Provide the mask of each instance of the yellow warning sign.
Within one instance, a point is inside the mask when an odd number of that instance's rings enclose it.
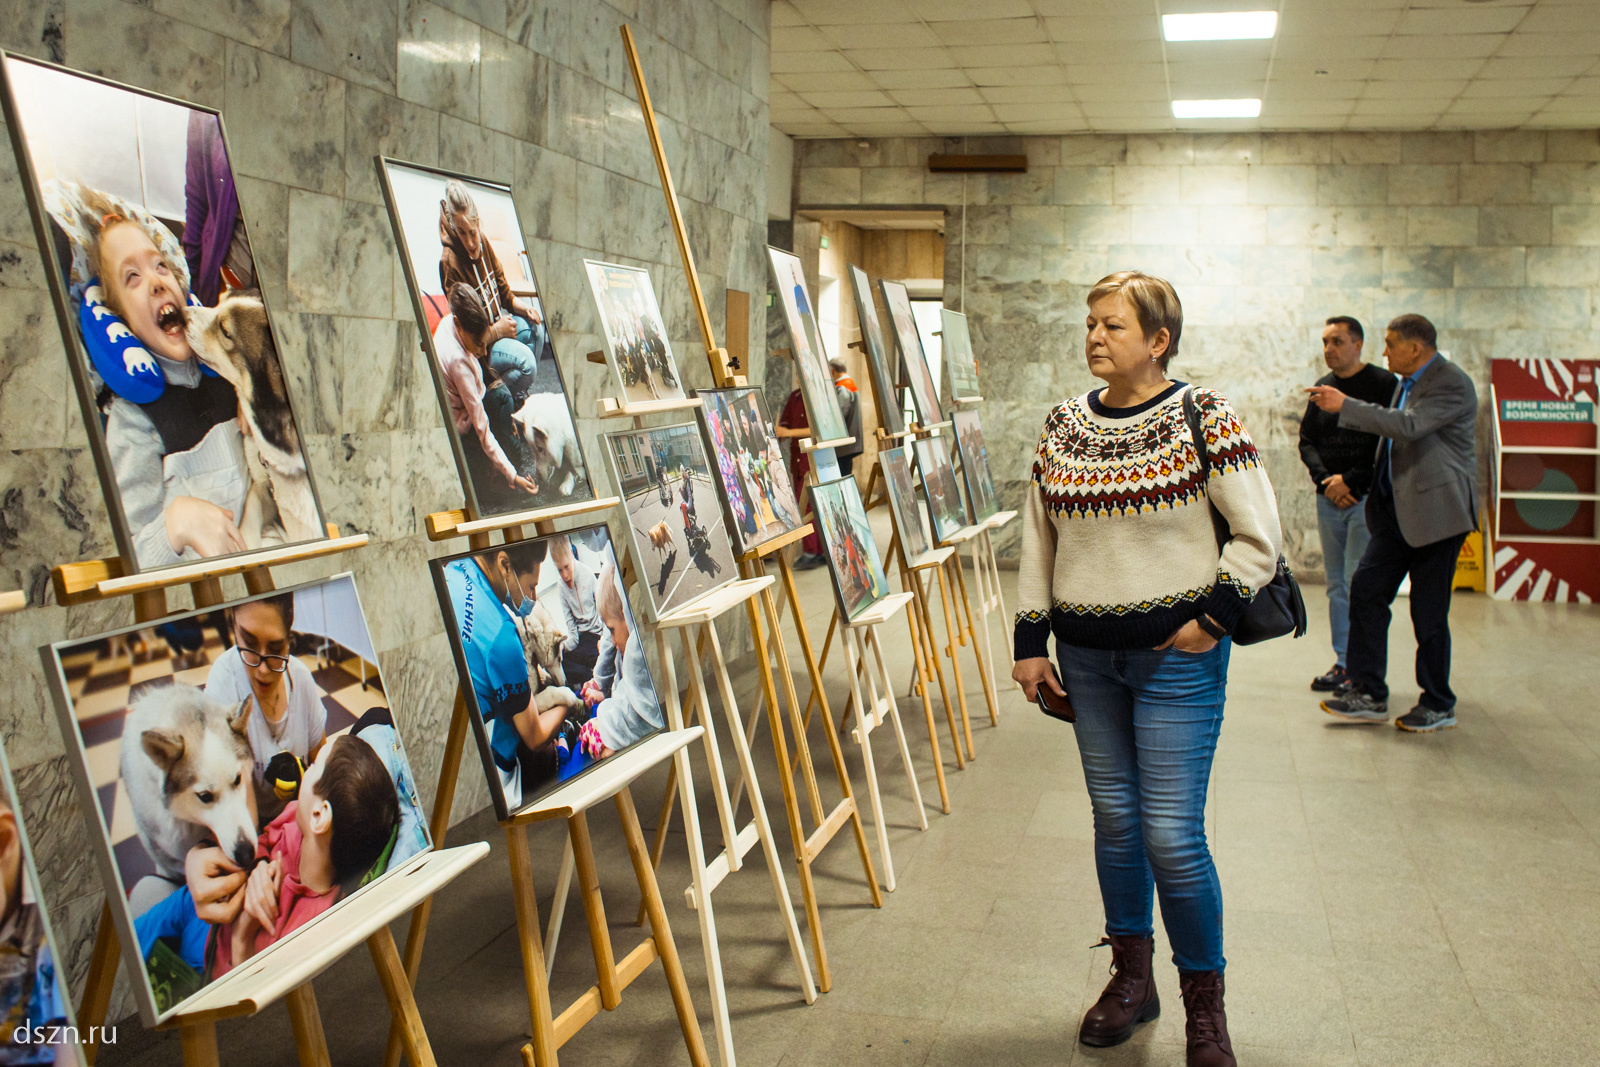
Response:
[[[1453,589],[1466,589],[1481,592],[1486,591],[1486,576],[1484,554],[1484,538],[1481,530],[1474,530],[1468,533],[1457,559],[1453,585]]]

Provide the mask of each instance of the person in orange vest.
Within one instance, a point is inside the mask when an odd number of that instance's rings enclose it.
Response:
[[[834,384],[847,429],[853,440],[852,444],[839,447],[835,450],[841,473],[846,475],[853,474],[853,462],[864,450],[860,396],[858,386],[848,374],[845,364],[840,359],[831,359],[830,363]]]

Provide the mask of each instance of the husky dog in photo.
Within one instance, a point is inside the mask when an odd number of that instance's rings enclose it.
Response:
[[[209,368],[234,387],[250,431],[251,468],[256,479],[239,528],[248,535],[246,524],[261,531],[262,540],[272,541],[273,525],[281,525],[284,540],[291,543],[320,538],[325,535],[310,485],[302,443],[290,409],[284,373],[275,348],[264,304],[255,291],[228,291],[215,308],[196,307],[186,310],[188,345]]]
[[[581,700],[565,685],[566,679],[561,657],[562,646],[567,636],[565,630],[542,604],[535,603],[523,621],[522,633],[530,680],[535,690],[535,705],[541,712],[562,703],[570,707],[581,706]],[[548,678],[553,684],[545,685],[543,678]]]
[[[175,683],[141,693],[129,710],[122,735],[120,770],[138,836],[162,876],[181,883],[188,851],[205,840],[214,840],[242,870],[252,867],[257,839],[253,784],[253,758],[247,735],[250,698],[235,707],[217,702],[192,685]]]
[[[559,393],[535,393],[528,397],[512,418],[521,434],[530,447],[536,460],[535,480],[542,491],[556,485],[561,497],[570,497],[577,483],[583,462],[574,432],[570,413],[565,398]]]

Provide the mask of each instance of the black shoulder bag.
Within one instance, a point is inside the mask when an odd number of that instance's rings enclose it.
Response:
[[[1273,579],[1258,591],[1231,634],[1234,644],[1249,645],[1290,634],[1299,639],[1307,633],[1307,615],[1301,591],[1284,557],[1280,554]],[[1209,481],[1210,463],[1199,413],[1190,387],[1183,394],[1184,414],[1200,459],[1203,480]],[[1210,501],[1208,491],[1208,504],[1219,552],[1233,537],[1227,520]]]

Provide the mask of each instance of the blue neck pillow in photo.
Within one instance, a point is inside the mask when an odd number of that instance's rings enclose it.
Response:
[[[79,314],[81,335],[95,371],[115,394],[138,405],[157,400],[165,390],[166,380],[153,355],[145,349],[129,327],[104,301],[104,295],[97,278],[91,279],[84,292]],[[190,307],[202,306],[191,293],[188,298]],[[215,377],[215,372],[202,364],[202,374]]]

